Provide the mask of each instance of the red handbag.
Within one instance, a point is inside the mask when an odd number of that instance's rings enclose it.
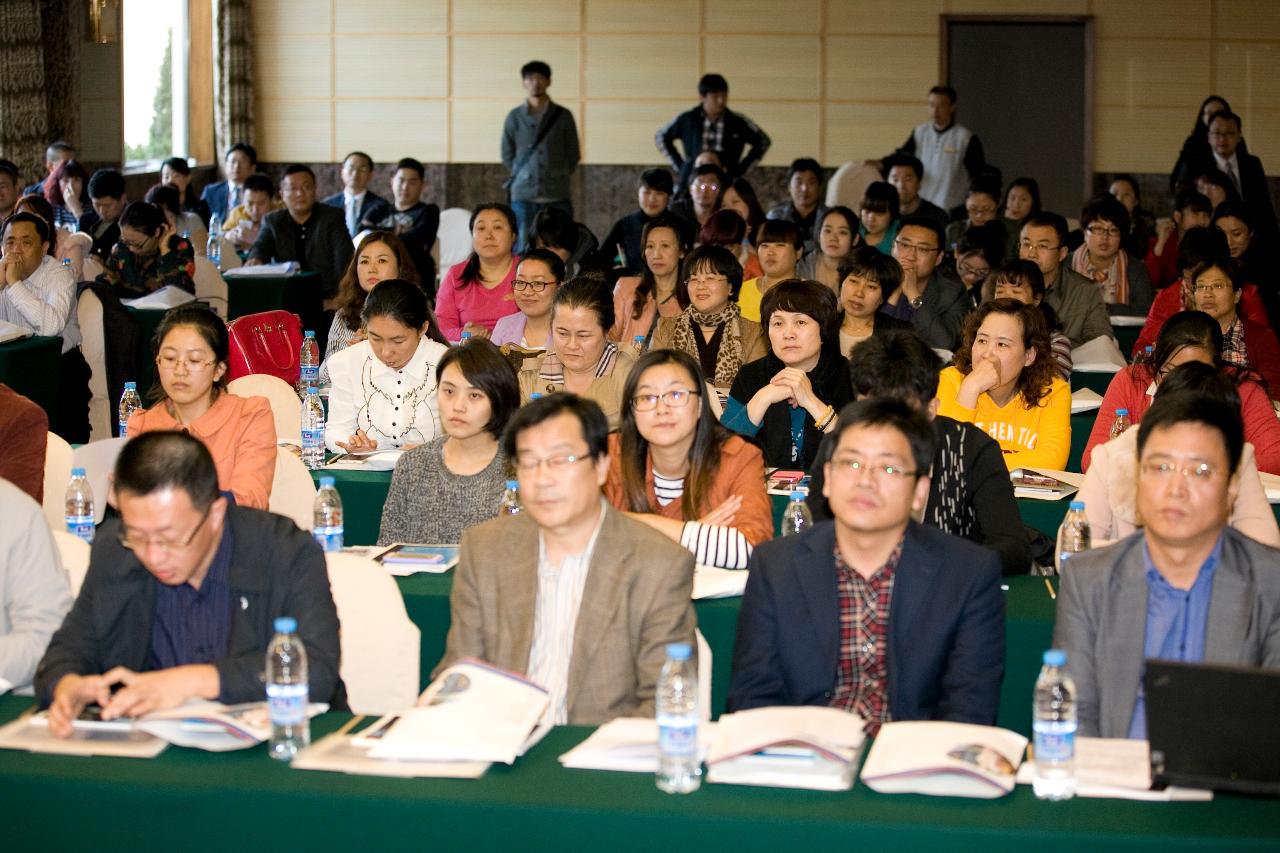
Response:
[[[300,372],[300,349],[302,342],[301,322],[297,315],[283,310],[273,310],[239,317],[228,324],[229,342],[229,381],[251,374],[268,374],[278,377],[293,386],[297,384]]]

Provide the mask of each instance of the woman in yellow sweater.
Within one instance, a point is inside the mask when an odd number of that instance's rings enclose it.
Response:
[[[958,421],[972,423],[987,432],[1000,444],[1008,469],[1034,467],[1063,470],[1070,452],[1070,387],[1056,375],[1048,328],[1039,309],[1008,298],[986,302],[966,318],[960,348],[955,352],[954,364],[940,372],[938,413]]]

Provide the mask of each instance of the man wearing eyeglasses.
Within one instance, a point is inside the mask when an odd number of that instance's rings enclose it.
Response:
[[[229,704],[264,700],[261,672],[275,617],[294,616],[307,652],[311,700],[345,708],[345,690],[339,676],[339,626],[320,547],[288,518],[233,505],[219,490],[214,460],[199,440],[181,432],[152,432],[133,439],[122,449],[114,470],[114,492],[120,517],[104,523],[96,535],[89,568],[73,609],[54,636],[36,672],[36,695],[49,710],[49,727],[56,736],[71,736],[73,722],[90,703],[100,705],[102,718],[136,717],[195,699],[214,700]]]
[[[1244,439],[1240,408],[1204,394],[1179,393],[1158,397],[1139,423],[1136,513],[1144,528],[1110,547],[1073,556],[1063,573],[1053,644],[1067,652],[1067,666],[1077,686],[1078,733],[1083,736],[1144,739],[1147,733],[1142,678],[1146,658],[1280,668],[1280,573],[1276,572],[1277,553],[1227,525],[1239,484]]]
[[[1093,282],[1076,272],[1066,263],[1068,227],[1065,218],[1058,214],[1046,211],[1030,215],[1022,226],[1019,246],[1020,258],[1035,262],[1043,274],[1046,289],[1044,300],[1052,309],[1073,347],[1078,347],[1099,336],[1112,336],[1112,330],[1101,292]]]
[[[1004,620],[999,561],[993,552],[912,520],[928,501],[935,434],[925,414],[901,399],[871,398],[849,405],[840,415],[832,456],[825,466],[823,490],[834,518],[804,533],[761,544],[753,554],[740,615],[728,701],[729,711],[776,705],[822,705],[842,708],[863,717],[872,736],[886,721],[939,719],[990,725],[996,718],[1004,661]]]
[[[694,642],[695,618],[691,601],[693,554],[659,532],[612,509],[601,495],[609,470],[606,417],[593,401],[559,392],[524,405],[515,415],[503,436],[504,451],[516,467],[523,510],[465,530],[451,597],[451,619],[446,651],[436,669],[437,674],[462,657],[475,657],[524,676],[548,690],[550,700],[545,719],[550,724],[597,725],[619,716],[653,716],[657,680],[668,642]]]
[[[903,279],[900,288],[885,301],[881,311],[895,318],[910,322],[927,344],[936,349],[954,350],[958,341],[961,325],[970,307],[967,294],[960,283],[939,274],[938,267],[944,252],[944,230],[935,220],[922,216],[913,216],[902,219],[899,232],[892,245],[892,254],[902,267]]]
[[[362,151],[356,151],[346,155],[341,170],[343,191],[321,199],[321,203],[344,211],[345,223],[350,236],[355,237],[360,231],[366,219],[380,219],[387,211],[388,204],[387,200],[368,189],[374,166],[371,157]]]

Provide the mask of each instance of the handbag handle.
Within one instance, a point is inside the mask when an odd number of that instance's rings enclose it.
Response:
[[[266,332],[279,331],[279,338],[285,342],[287,352],[289,348],[289,343],[287,332],[283,324],[276,326],[267,323],[266,327],[254,325],[253,330],[261,342],[264,355],[268,358],[276,369],[282,371],[292,368],[293,360],[291,354],[286,364],[281,364],[274,354],[266,336]]]

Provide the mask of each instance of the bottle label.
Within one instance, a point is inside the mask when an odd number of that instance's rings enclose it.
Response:
[[[269,684],[266,689],[270,719],[274,726],[297,726],[306,721],[309,689],[307,684]]]
[[[302,445],[304,449],[323,447],[324,437],[324,429],[322,426],[318,428],[308,428],[304,427],[301,432]]]
[[[300,369],[301,379],[305,382],[318,382],[319,370],[319,365],[304,365]]]
[[[119,438],[127,438],[127,424],[128,418],[126,417],[119,419],[118,428]]]
[[[659,734],[659,755],[694,758],[697,752],[697,715],[658,714],[657,718]]]
[[[317,527],[313,529],[313,536],[325,552],[340,552],[343,548],[344,530],[342,526],[332,526],[330,527]]]
[[[93,542],[95,532],[94,515],[74,516],[70,515],[66,517],[66,526],[67,532],[89,543]]]
[[[1064,721],[1037,721],[1033,723],[1035,758],[1041,762],[1060,762],[1071,761],[1074,756],[1074,742],[1077,726],[1076,722],[1072,720]]]

